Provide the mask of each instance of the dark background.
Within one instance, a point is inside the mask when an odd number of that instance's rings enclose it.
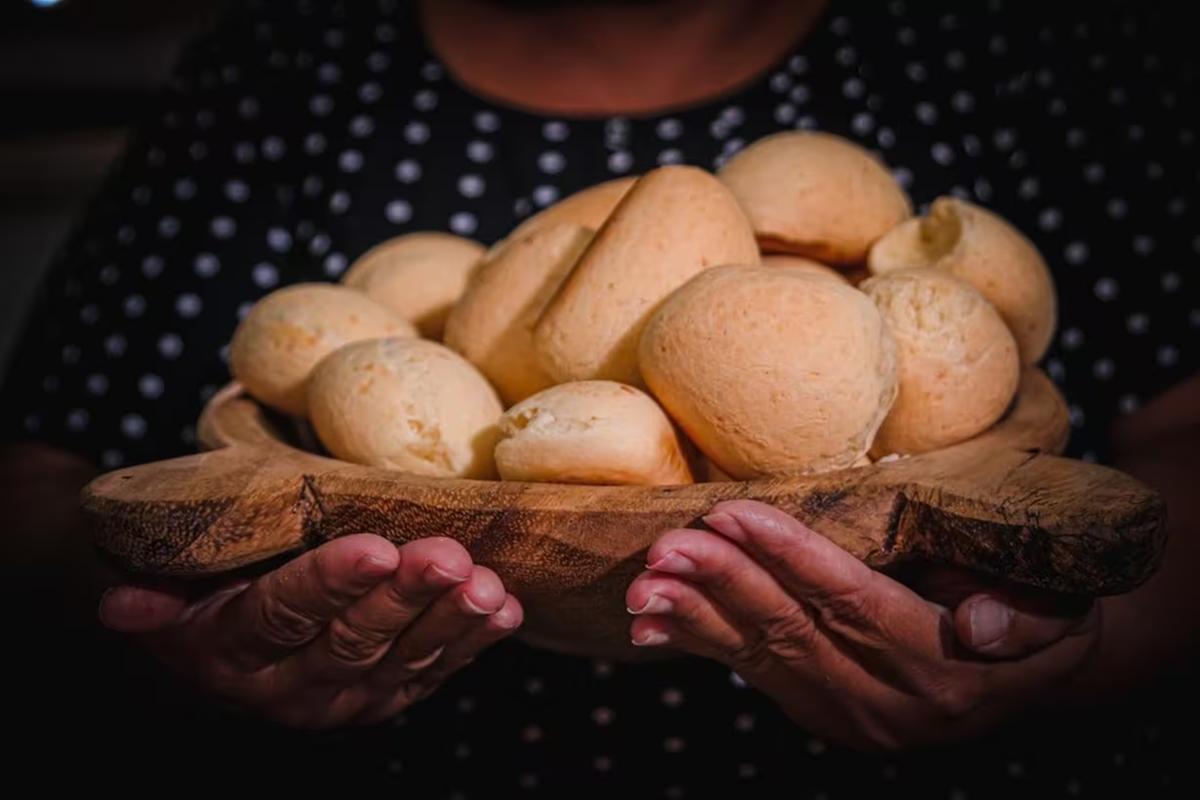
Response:
[[[0,287],[0,371],[6,365],[34,289],[70,225],[120,153],[132,126],[147,112],[156,93],[164,85],[189,36],[208,25],[223,4],[217,0],[62,0],[45,8],[29,0],[0,0]]]

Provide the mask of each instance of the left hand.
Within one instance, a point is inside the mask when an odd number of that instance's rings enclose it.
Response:
[[[667,645],[726,663],[750,684],[771,695],[800,726],[834,741],[866,749],[896,749],[968,737],[1042,697],[1083,663],[1098,639],[1098,606],[1013,588],[987,587],[957,571],[940,586],[956,595],[953,607],[938,604],[866,565],[787,514],[763,503],[736,501],[719,504],[704,520],[713,532],[690,529],[668,531],[648,550],[647,569],[631,583],[627,593],[633,643],[645,646]]]
[[[420,538],[398,547],[379,535],[357,534],[336,538],[251,581],[242,581],[192,603],[176,592],[141,586],[121,586],[105,594],[100,607],[101,621],[111,629],[138,636],[165,665],[193,679],[202,688],[270,720],[307,731],[385,721],[432,693],[452,674],[469,663],[485,648],[512,633],[521,623],[524,611],[493,571],[475,563],[460,543],[444,537]]]

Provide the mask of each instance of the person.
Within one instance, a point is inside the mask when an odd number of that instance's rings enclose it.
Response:
[[[122,584],[104,595],[99,618],[166,665],[158,671],[110,636],[90,664],[117,693],[100,715],[146,731],[87,740],[140,775],[163,774],[368,787],[384,783],[420,797],[529,792],[680,797],[731,791],[851,797],[892,787],[936,797],[1008,796],[1031,787],[1066,796],[1123,787],[1177,789],[1187,777],[1170,699],[1096,710],[1104,699],[1135,697],[1193,659],[1197,637],[1195,456],[1200,418],[1195,295],[1187,290],[1199,243],[1186,224],[1196,180],[1193,69],[1182,51],[1154,52],[1154,24],[1128,8],[1075,20],[1069,10],[889,3],[886,8],[794,0],[619,3],[447,0],[414,3],[313,3],[239,5],[195,47],[60,259],[6,386],[17,441],[5,457],[5,508],[50,551],[78,546],[73,496],[95,463],[103,470],[192,451],[199,408],[228,377],[226,343],[240,315],[259,296],[289,282],[335,278],[368,246],[406,231],[438,228],[492,243],[530,213],[588,184],[677,162],[717,167],[750,141],[779,129],[824,129],[878,151],[919,205],[945,193],[970,198],[1000,213],[1034,238],[1054,269],[1060,298],[1059,335],[1043,365],[1071,402],[1071,454],[1115,464],[1160,489],[1171,505],[1170,542],[1160,573],[1141,590],[1087,604],[954,572],[875,573],[782,512],[753,503],[719,505],[704,529],[663,532],[629,591],[632,639],[652,650],[667,643],[702,658],[628,665],[551,655],[505,639],[519,628],[523,609],[499,577],[438,531],[399,549],[366,531],[218,586]],[[54,690],[83,703],[66,685],[86,680],[74,666]],[[65,641],[43,663],[77,662]],[[46,595],[31,577],[22,596]]]

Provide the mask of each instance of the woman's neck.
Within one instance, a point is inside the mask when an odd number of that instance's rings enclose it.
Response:
[[[539,2],[502,0],[420,0],[420,14],[427,39],[447,68],[471,91],[500,102],[540,112],[581,116],[648,113],[697,103],[729,92],[753,80],[789,51],[811,29],[826,4],[824,0],[682,0]]]

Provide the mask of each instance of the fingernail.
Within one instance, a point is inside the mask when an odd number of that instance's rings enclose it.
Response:
[[[464,582],[470,575],[455,575],[445,570],[435,563],[429,563],[423,572],[423,577],[426,582],[434,586],[451,585]]]
[[[674,609],[674,605],[669,599],[657,594],[653,594],[649,598],[640,608],[627,608],[628,613],[635,615],[648,614],[668,614],[672,613]]]
[[[693,574],[698,571],[696,563],[689,558],[673,550],[666,553],[655,562],[647,564],[647,568],[651,570],[676,574]]]
[[[375,555],[367,554],[359,558],[355,565],[355,570],[358,575],[367,577],[374,576],[380,576],[389,572],[392,568],[391,564]]]
[[[460,607],[468,613],[480,616],[486,616],[494,612],[496,609],[489,611],[483,608],[468,594],[464,592],[460,596]]]
[[[633,637],[631,641],[634,646],[642,647],[657,646],[665,644],[669,641],[669,637],[665,632],[657,631],[651,631]]]
[[[735,534],[741,530],[740,525],[736,519],[730,514],[723,512],[716,512],[702,517],[702,521],[709,527],[718,532],[729,534]]]
[[[442,654],[444,647],[439,647],[428,655],[414,660],[402,663],[403,668],[413,671],[418,671],[424,669],[434,663]]]
[[[991,599],[985,598],[975,602],[972,606],[970,612],[970,629],[972,646],[979,647],[991,644],[1002,638],[1010,628],[1013,612],[1009,606]]]
[[[500,612],[496,612],[491,615],[491,622],[498,628],[504,631],[512,631],[519,627],[520,621],[518,617],[514,614],[509,614],[501,615]]]

